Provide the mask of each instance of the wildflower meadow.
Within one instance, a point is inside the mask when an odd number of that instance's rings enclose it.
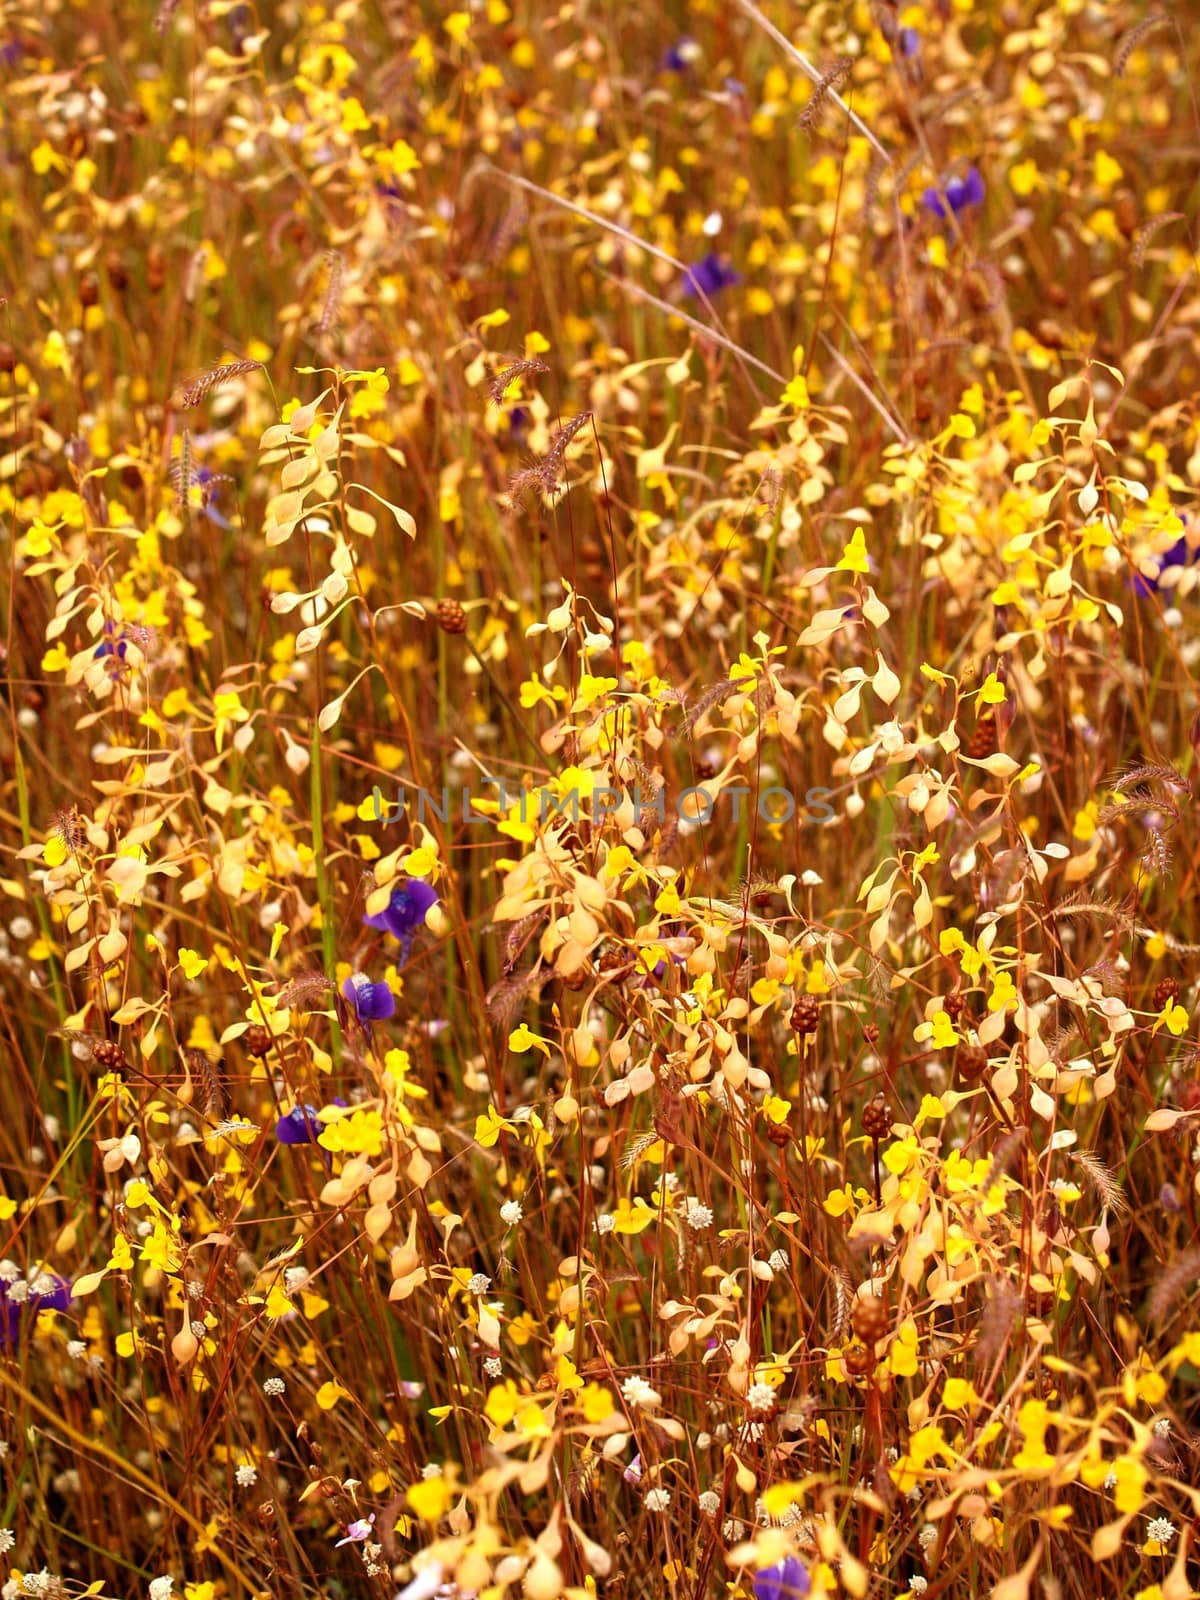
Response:
[[[1194,6],[1122,0],[272,0],[0,0],[0,1502],[0,1598],[143,1600],[1188,1600],[1200,1591],[1200,24]]]

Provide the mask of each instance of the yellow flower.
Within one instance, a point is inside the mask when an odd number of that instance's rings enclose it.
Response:
[[[866,575],[870,569],[867,555],[865,534],[862,528],[855,528],[850,540],[845,546],[841,557],[836,565],[836,570],[843,570]]]
[[[67,161],[44,139],[32,150],[30,158],[33,169],[40,177],[52,170],[65,173],[67,169]]]
[[[200,974],[207,970],[208,964],[208,959],[192,949],[182,946],[179,952],[179,965],[189,981],[196,979]]]

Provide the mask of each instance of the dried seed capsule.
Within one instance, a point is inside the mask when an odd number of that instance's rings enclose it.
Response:
[[[874,1352],[864,1347],[853,1347],[843,1353],[843,1362],[849,1374],[853,1377],[865,1377],[873,1371],[876,1364]]]
[[[126,1058],[120,1045],[115,1041],[105,1039],[96,1041],[92,1046],[92,1057],[97,1064],[108,1071],[117,1071],[127,1065]]]
[[[1152,996],[1152,1003],[1153,1009],[1160,1011],[1166,1007],[1168,1003],[1176,1001],[1181,991],[1181,986],[1177,979],[1168,977],[1163,979],[1155,986]]]
[[[969,759],[977,761],[984,760],[996,753],[999,747],[998,730],[994,712],[989,708],[979,719],[967,745],[966,754]]]
[[[456,599],[445,598],[438,601],[436,612],[438,624],[446,634],[457,635],[465,633],[467,628],[467,618],[464,608]]]
[[[892,1126],[892,1113],[883,1094],[879,1093],[864,1109],[862,1116],[862,1124],[864,1131],[872,1140],[877,1141],[887,1136]]]
[[[260,1025],[252,1025],[242,1037],[242,1042],[247,1053],[260,1059],[265,1057],[269,1052],[273,1042],[272,1037],[268,1030]]]
[[[793,1135],[789,1125],[786,1121],[781,1123],[768,1122],[766,1128],[766,1134],[771,1143],[780,1148],[784,1148],[792,1141]]]
[[[873,1294],[859,1295],[855,1301],[851,1314],[851,1323],[854,1334],[870,1349],[891,1330],[891,1316],[884,1299]]]
[[[965,1003],[963,996],[956,991],[943,997],[942,1006],[946,1013],[952,1021],[956,1021],[963,1011]]]
[[[817,997],[805,994],[795,1003],[790,1015],[790,1025],[794,1031],[800,1034],[811,1034],[816,1032],[819,1024],[820,1006]]]
[[[165,286],[167,272],[167,262],[164,250],[156,243],[151,243],[146,254],[146,279],[148,289],[155,294]]]
[[[129,279],[128,271],[120,254],[115,251],[111,251],[106,258],[105,267],[108,278],[114,290],[121,294],[127,287]]]
[[[977,1082],[986,1073],[988,1062],[987,1052],[982,1046],[965,1041],[959,1047],[956,1053],[955,1063],[959,1076],[964,1082],[971,1083]]]

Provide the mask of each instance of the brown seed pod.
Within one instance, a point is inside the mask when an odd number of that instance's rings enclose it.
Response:
[[[1180,981],[1172,977],[1162,979],[1155,987],[1152,996],[1152,1008],[1157,1011],[1163,1010],[1169,1002],[1177,1001],[1181,991]]]
[[[259,1025],[251,1025],[242,1037],[242,1044],[248,1054],[260,1059],[265,1058],[271,1048],[273,1041],[272,1037],[266,1028]]]
[[[1061,350],[1066,342],[1066,334],[1058,322],[1049,318],[1043,318],[1038,320],[1035,327],[1035,334],[1040,344],[1051,350]]]
[[[781,1123],[768,1122],[766,1126],[766,1134],[771,1143],[780,1148],[784,1148],[791,1143],[793,1136],[789,1123],[785,1121]]]
[[[114,1040],[102,1039],[92,1043],[92,1057],[96,1064],[108,1071],[119,1071],[128,1064],[121,1046]]]
[[[999,746],[998,728],[994,711],[989,707],[979,718],[966,747],[966,756],[973,761],[981,761],[998,752]]]
[[[129,280],[128,272],[123,259],[117,251],[112,251],[106,256],[105,267],[110,284],[116,292],[121,293],[127,288]]]
[[[963,1012],[965,1004],[964,998],[957,990],[943,997],[943,1008],[952,1021],[956,1021]]]
[[[854,1334],[870,1349],[890,1331],[892,1318],[886,1303],[882,1298],[873,1294],[867,1294],[856,1297],[851,1313],[851,1324]]]
[[[1126,238],[1130,238],[1137,229],[1139,220],[1137,204],[1134,194],[1128,189],[1124,188],[1119,190],[1114,199],[1113,214],[1118,227]]]
[[[3,342],[0,346],[0,372],[10,373],[14,370],[16,363],[16,355],[12,345]]]
[[[893,1118],[885,1096],[879,1092],[864,1109],[862,1115],[862,1125],[865,1133],[875,1142],[887,1136],[891,1129]]]
[[[436,613],[437,621],[442,630],[448,634],[455,635],[465,634],[467,627],[467,618],[465,610],[457,600],[450,598],[443,598],[437,602]]]
[[[877,1043],[880,1037],[880,1028],[878,1023],[870,1022],[863,1025],[863,1035],[864,1039],[868,1044],[873,1045]]]
[[[875,1369],[876,1359],[873,1351],[863,1347],[855,1346],[844,1352],[842,1358],[848,1373],[855,1378],[861,1378],[867,1376]]]
[[[986,1073],[988,1062],[987,1052],[981,1045],[965,1042],[958,1046],[955,1058],[955,1066],[960,1077],[964,1082],[971,1083],[979,1081]]]
[[[164,250],[156,243],[151,243],[146,253],[146,279],[148,289],[153,293],[159,293],[165,285],[167,274],[167,262]]]
[[[95,273],[87,272],[80,278],[78,289],[81,307],[88,308],[96,304],[99,298],[99,283]]]
[[[790,1026],[797,1033],[803,1035],[816,1033],[819,1024],[820,1006],[817,996],[805,995],[800,998],[793,1007],[790,1016]]]

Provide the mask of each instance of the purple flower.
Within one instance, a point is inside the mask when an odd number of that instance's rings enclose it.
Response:
[[[393,1015],[395,1008],[395,999],[386,982],[373,982],[362,974],[356,974],[346,980],[341,993],[351,1005],[360,1024],[365,1026],[371,1022],[386,1020]]]
[[[232,524],[219,510],[213,502],[220,486],[232,481],[228,475],[215,473],[211,468],[201,465],[192,469],[191,479],[192,485],[201,489],[201,513],[215,525],[227,531],[232,528]]]
[[[1151,575],[1140,571],[1135,572],[1132,582],[1133,591],[1139,596],[1146,597],[1158,591],[1161,577],[1167,568],[1190,564],[1200,552],[1200,547],[1192,548],[1185,534],[1177,540],[1174,545],[1161,555],[1154,558],[1157,563],[1155,571]]]
[[[922,204],[936,217],[944,219],[947,215],[947,209],[957,215],[967,207],[982,204],[985,194],[984,182],[977,168],[971,165],[965,177],[948,179],[944,184],[945,203],[937,188],[927,188],[922,197]]]
[[[280,1117],[275,1127],[275,1137],[281,1144],[292,1145],[312,1143],[316,1141],[321,1129],[317,1111],[309,1105],[298,1105],[288,1113]]]
[[[715,252],[711,252],[685,271],[682,281],[682,292],[685,297],[703,296],[710,299],[723,289],[741,283],[741,276],[734,269],[723,262]]]
[[[43,1273],[29,1280],[0,1278],[0,1348],[17,1345],[23,1320],[34,1316],[41,1310],[65,1311],[69,1308],[72,1296],[71,1282],[55,1274]]]
[[[117,635],[113,621],[109,620],[104,623],[105,638],[94,651],[94,655],[97,659],[115,655],[122,659],[126,656],[127,643],[123,635]]]
[[[798,1556],[789,1555],[785,1560],[772,1567],[761,1570],[754,1575],[753,1584],[755,1600],[800,1600],[810,1592],[810,1578],[807,1568]]]
[[[389,933],[402,944],[406,956],[416,930],[424,925],[426,915],[438,899],[436,891],[428,884],[419,879],[411,879],[393,888],[387,906],[381,911],[364,917],[364,924]]]
[[[680,73],[686,72],[700,56],[700,48],[691,36],[684,36],[668,48],[662,59],[662,70]]]
[[[900,52],[903,56],[911,58],[919,53],[921,41],[920,35],[917,30],[911,27],[905,27],[900,29],[897,40]]]
[[[367,1518],[354,1521],[348,1524],[346,1537],[336,1542],[335,1549],[346,1544],[365,1541],[370,1537],[375,1519],[375,1513],[371,1513]]]

